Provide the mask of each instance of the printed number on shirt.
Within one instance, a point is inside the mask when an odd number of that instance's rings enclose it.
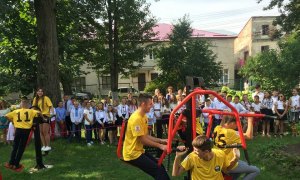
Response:
[[[27,111],[24,113],[26,116],[25,122],[31,121],[28,119],[28,112]],[[20,112],[18,112],[17,115],[18,115],[18,119],[17,122],[22,122],[22,120],[20,118]]]
[[[136,132],[140,132],[141,130],[140,126],[135,126],[135,130]]]
[[[219,134],[218,138],[217,136],[217,132],[215,132],[214,135],[214,145],[220,148],[221,148],[226,145],[226,141],[222,139],[220,139],[224,137],[225,139],[225,134]]]

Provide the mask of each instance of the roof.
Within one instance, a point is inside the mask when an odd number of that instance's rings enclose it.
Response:
[[[156,34],[157,31],[158,33],[155,37],[151,38],[154,40],[163,41],[169,41],[167,35],[170,34],[173,28],[173,25],[165,24],[156,24],[156,27],[153,28],[153,30]],[[201,30],[193,29],[193,32],[191,37],[195,37],[210,38],[235,38],[236,36],[229,35],[217,33],[206,31]]]

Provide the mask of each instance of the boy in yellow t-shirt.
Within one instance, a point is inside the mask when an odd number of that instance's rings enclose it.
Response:
[[[214,148],[224,151],[228,159],[229,159],[233,158],[234,154],[233,153],[230,149],[225,149],[223,145],[241,144],[241,140],[240,135],[238,131],[236,131],[237,127],[236,120],[235,116],[223,116],[223,118],[220,126],[217,126],[214,130]],[[247,173],[246,174],[243,179],[250,180],[254,179],[259,175],[260,171],[257,167],[253,166],[248,166],[246,162],[239,160],[238,162],[232,169],[229,173],[233,178],[233,180],[237,180],[243,173]],[[254,138],[253,137],[253,117],[249,117],[248,120],[248,127],[245,135],[244,136],[245,140]]]
[[[222,150],[212,149],[210,140],[204,135],[200,135],[195,138],[192,143],[194,151],[188,155],[179,167],[179,163],[181,158],[187,151],[184,146],[177,147],[184,152],[176,152],[176,156],[174,162],[172,175],[177,178],[181,174],[186,171],[191,170],[191,176],[192,180],[202,180],[200,179],[207,180],[223,180],[222,170],[223,171],[228,173],[231,169],[237,162],[240,156],[240,152],[237,148],[232,149],[234,154],[234,158],[230,161],[228,159],[225,154]]]
[[[138,96],[138,108],[129,118],[125,135],[125,139],[123,147],[123,158],[125,162],[139,168],[157,180],[168,180],[170,179],[164,167],[158,165],[158,161],[149,153],[143,149],[143,145],[159,148],[164,151],[168,150],[166,144],[167,140],[156,138],[149,136],[147,132],[148,126],[148,121],[146,113],[149,112],[152,107],[152,97],[147,94],[143,93]]]
[[[21,105],[20,104],[21,109],[15,110],[13,112],[6,114],[5,118],[14,123],[15,129],[16,127],[14,142],[9,163],[8,162],[9,168],[16,169],[18,169],[22,167],[19,163],[24,152],[26,145],[31,129],[33,122],[34,117],[35,117],[39,114],[44,120],[44,117],[41,112],[32,109],[28,109],[28,101],[26,100],[22,100]]]

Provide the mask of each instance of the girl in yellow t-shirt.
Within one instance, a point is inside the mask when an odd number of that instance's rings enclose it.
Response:
[[[50,120],[50,108],[52,112],[52,115],[56,115],[51,101],[45,94],[44,90],[41,88],[39,88],[36,93],[36,95],[33,101],[33,106],[37,106],[40,108],[43,115],[47,120],[45,121],[43,121],[43,123],[39,125],[41,137],[41,139],[43,146],[41,150],[44,151],[49,151],[51,150],[50,143],[50,137],[48,133],[49,132]]]

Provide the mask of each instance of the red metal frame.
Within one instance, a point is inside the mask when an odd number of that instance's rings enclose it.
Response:
[[[167,151],[164,151],[161,156],[159,161],[158,164],[161,165],[166,154],[167,153],[171,153],[172,151],[172,141],[175,141],[174,137],[183,118],[184,117],[182,113],[180,115],[173,129],[173,120],[177,118],[175,118],[175,114],[182,106],[186,104],[188,100],[192,98],[192,119],[193,139],[197,138],[196,137],[196,106],[195,108],[196,102],[196,95],[199,94],[211,94],[213,95],[223,102],[226,106],[230,108],[233,112],[225,112],[215,109],[202,109],[202,113],[209,113],[209,121],[208,128],[206,136],[209,137],[210,131],[212,124],[213,120],[212,118],[213,114],[228,115],[233,115],[236,117],[238,130],[240,134],[243,134],[241,123],[239,117],[263,117],[266,115],[262,114],[239,114],[235,108],[223,98],[216,93],[216,92],[208,90],[194,89],[194,91],[187,96],[179,105],[174,108],[170,115],[169,125],[168,127],[168,131],[169,137],[168,135]],[[123,144],[123,136],[125,128],[125,123],[123,122],[118,145],[117,154],[120,159],[122,157],[121,152],[121,151]],[[245,141],[244,136],[240,136],[241,138],[242,145],[243,149],[247,149]]]

